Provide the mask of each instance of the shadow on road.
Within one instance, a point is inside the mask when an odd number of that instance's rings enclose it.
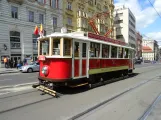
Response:
[[[111,83],[118,82],[124,80],[128,78],[131,78],[136,76],[140,74],[138,73],[134,73],[130,75],[126,78],[118,79],[116,79],[107,81],[107,83],[102,85],[100,85],[96,87],[89,89],[89,87],[87,86],[78,87],[76,88],[62,87],[57,88],[56,91],[61,94],[66,95],[78,94],[84,92],[85,92],[92,89],[97,89],[97,88]]]

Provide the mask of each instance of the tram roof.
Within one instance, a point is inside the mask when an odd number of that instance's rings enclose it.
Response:
[[[122,45],[116,44],[109,42],[96,39],[90,38],[88,37],[88,33],[86,32],[78,32],[66,33],[56,32],[49,35],[44,36],[46,37],[40,38],[40,39],[52,37],[58,37],[62,38],[60,37],[67,38],[72,38],[80,40],[86,42],[92,42],[106,44],[114,46],[128,48],[129,49],[133,49],[133,50],[135,49],[127,45]]]

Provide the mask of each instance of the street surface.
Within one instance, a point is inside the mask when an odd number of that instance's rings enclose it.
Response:
[[[38,72],[30,73],[24,73],[18,72],[20,73],[14,73],[4,74],[0,74],[0,88],[4,86],[8,86],[12,85],[23,84],[35,82],[37,82],[37,80]],[[159,65],[157,64],[140,64],[142,65],[137,64],[136,63],[135,68],[149,68],[154,67]]]
[[[38,72],[34,72],[36,73],[14,73],[4,74],[0,75],[0,88],[3,86],[8,86],[12,85],[23,84],[32,82],[36,82],[38,79],[37,80]]]
[[[112,100],[93,111],[84,115],[79,119],[83,118],[86,120],[108,120],[106,119],[115,120],[136,120],[141,117],[158,96],[161,92],[161,64],[149,64],[147,65],[136,65],[135,70],[136,76],[112,83],[99,87],[87,91],[84,87],[70,90],[65,91],[67,92],[60,93],[63,95],[58,98],[54,98],[49,95],[41,95],[40,96],[41,92],[37,90],[32,88],[31,85],[28,85],[16,88],[8,88],[0,89],[0,93],[4,92],[7,94],[0,94],[0,120],[28,120],[32,119],[45,120],[66,120],[92,107],[97,104],[123,92],[128,89],[133,88],[141,83],[145,82],[146,83],[122,95],[117,98]],[[25,83],[36,82],[38,73],[16,73],[18,74],[6,75],[0,75],[0,81],[1,79],[0,86],[6,86],[13,85]],[[157,105],[147,117],[148,120],[153,119],[157,117],[159,118],[158,114],[161,110],[161,101]],[[144,81],[148,81],[147,83]],[[13,80],[6,80],[11,79]]]

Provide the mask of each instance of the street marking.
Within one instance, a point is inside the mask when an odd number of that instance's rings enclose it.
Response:
[[[32,84],[35,84],[39,82],[32,82],[30,83],[26,83],[14,85],[13,87],[24,86]]]
[[[9,93],[11,92],[7,92],[3,93],[0,93],[0,95],[4,95]]]
[[[1,81],[13,80],[14,79],[2,79],[4,80],[0,80]]]
[[[13,88],[22,86],[26,86],[32,84],[30,85],[35,84],[39,82],[29,82],[31,83],[26,83],[14,85],[6,86],[0,86],[0,89]]]
[[[0,95],[3,95],[16,92],[20,92],[21,91],[33,89],[32,86],[20,86],[22,87],[9,88],[5,88],[0,90]]]

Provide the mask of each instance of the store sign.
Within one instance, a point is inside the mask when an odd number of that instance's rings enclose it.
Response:
[[[88,37],[91,38],[103,41],[108,42],[110,42],[116,44],[122,45],[126,45],[126,43],[121,41],[110,38],[109,38],[102,36],[92,33],[88,33]]]

